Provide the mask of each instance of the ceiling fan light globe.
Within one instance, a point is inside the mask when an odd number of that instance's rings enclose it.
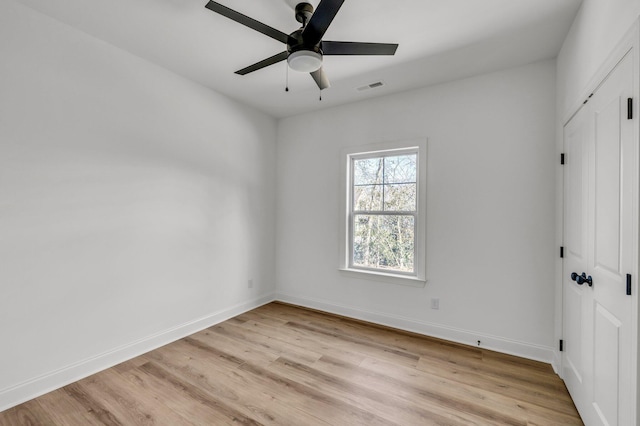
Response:
[[[322,65],[322,55],[317,52],[309,50],[298,50],[300,51],[293,52],[288,56],[287,61],[291,69],[296,71],[310,73],[318,70]]]

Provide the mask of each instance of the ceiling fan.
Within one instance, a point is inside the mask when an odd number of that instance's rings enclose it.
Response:
[[[299,3],[295,8],[295,19],[302,24],[301,28],[289,34],[280,31],[214,1],[209,1],[206,8],[281,42],[286,44],[286,50],[240,70],[235,73],[242,76],[282,61],[286,59],[290,68],[302,72],[309,72],[321,91],[331,86],[322,66],[323,55],[394,55],[399,44],[334,41],[324,41],[322,38],[345,0],[321,0],[315,12],[313,6],[307,2]]]

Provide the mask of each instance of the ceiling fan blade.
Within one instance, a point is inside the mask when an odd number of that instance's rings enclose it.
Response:
[[[324,71],[322,67],[319,68],[319,69],[311,73],[310,73],[313,78],[318,86],[320,90],[323,90],[330,87],[330,83],[327,76]]]
[[[340,8],[344,2],[344,0],[322,0],[311,17],[302,33],[302,37],[306,45],[313,46],[317,44],[322,38]]]
[[[379,43],[347,42],[336,41],[322,41],[321,48],[324,55],[394,55],[399,44]]]
[[[263,60],[247,67],[237,71],[235,73],[240,75],[244,75],[258,70],[274,64],[281,61],[286,60],[289,54],[286,50],[273,56],[269,58]]]
[[[268,36],[283,43],[288,43],[289,35],[282,32],[269,26],[218,3],[213,1],[209,1],[205,8],[220,14],[230,19]]]

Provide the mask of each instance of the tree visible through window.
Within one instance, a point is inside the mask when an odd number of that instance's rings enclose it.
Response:
[[[411,152],[393,153],[362,156],[351,156],[351,186],[350,231],[351,242],[350,267],[386,271],[396,273],[415,274],[417,210],[417,160],[418,154],[415,150]]]

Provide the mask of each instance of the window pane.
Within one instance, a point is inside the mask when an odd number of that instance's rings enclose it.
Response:
[[[398,184],[384,185],[384,211],[416,211],[416,183],[410,184]]]
[[[414,217],[401,215],[354,215],[353,232],[353,265],[362,267],[403,272],[414,272]]]
[[[382,183],[383,169],[383,158],[370,158],[368,159],[359,159],[353,161],[353,181],[354,185],[378,184]]]
[[[373,211],[382,211],[382,202],[383,198],[382,191],[382,185],[369,185],[365,186],[355,186],[353,193],[354,198],[353,202],[354,210],[356,211],[360,210]]]
[[[410,155],[390,156],[384,158],[384,183],[405,183],[416,182],[416,162],[417,154],[408,154]]]

